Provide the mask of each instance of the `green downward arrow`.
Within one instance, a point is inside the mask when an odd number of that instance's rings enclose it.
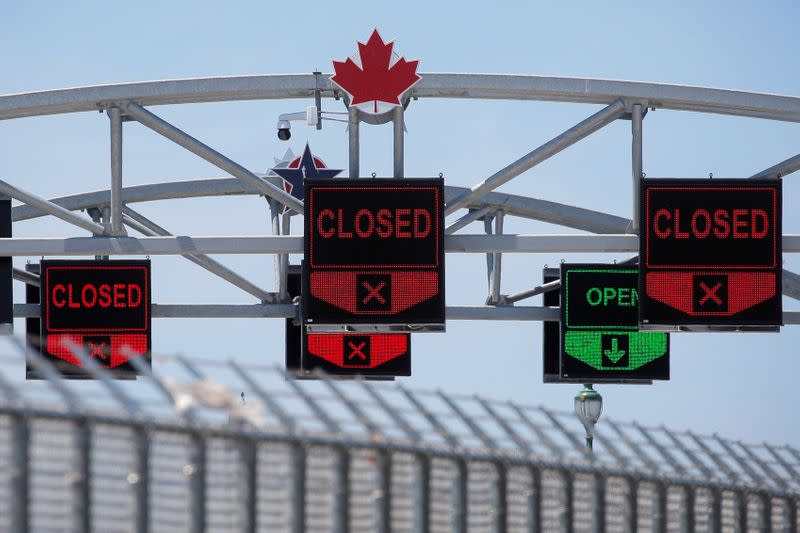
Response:
[[[604,355],[609,358],[612,362],[616,363],[627,353],[623,350],[618,350],[618,339],[614,338],[611,341],[611,350],[607,349],[603,351]]]

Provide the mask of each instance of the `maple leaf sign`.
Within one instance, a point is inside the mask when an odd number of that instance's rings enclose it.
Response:
[[[374,114],[385,111],[385,108],[379,111],[378,102],[394,106],[402,105],[399,97],[422,78],[416,73],[419,60],[407,61],[402,57],[392,64],[393,41],[385,44],[377,30],[374,30],[366,44],[359,42],[358,47],[361,66],[350,58],[345,61],[333,61],[335,73],[330,80],[347,92],[351,100],[351,105],[368,104],[372,102],[372,106],[362,106],[358,108]]]

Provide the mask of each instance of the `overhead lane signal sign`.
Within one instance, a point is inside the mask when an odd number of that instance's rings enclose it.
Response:
[[[781,267],[782,245],[781,220],[781,182],[776,180],[711,180],[645,179],[642,183],[641,235],[640,242],[642,302],[640,308],[640,320],[643,327],[653,329],[663,326],[755,326],[776,327],[782,324],[781,291]]]
[[[561,264],[561,356],[560,377],[593,381],[597,378],[664,380],[669,379],[669,339],[667,333],[638,331],[638,269],[623,265],[591,264]]]
[[[117,377],[132,377],[137,373],[128,360],[132,357],[142,357],[150,364],[151,339],[150,260],[99,261],[95,260],[43,260],[41,264],[41,319],[42,351],[44,356],[51,359],[66,377],[87,377],[79,357],[75,353],[76,348],[82,349],[87,356]]]
[[[370,325],[385,331],[443,331],[444,325],[443,179],[369,180],[306,180],[305,276],[303,296],[306,327],[313,332],[344,330],[343,326]]]

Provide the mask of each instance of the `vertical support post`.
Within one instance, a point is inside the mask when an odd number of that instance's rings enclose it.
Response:
[[[758,531],[762,533],[771,533],[772,529],[772,498],[766,494],[761,494],[759,497],[759,508],[760,506],[759,518]]]
[[[391,453],[387,450],[379,450],[377,460],[378,488],[378,492],[376,500],[376,531],[379,533],[390,533],[392,529],[391,526],[391,506],[392,460]]]
[[[423,454],[417,455],[417,480],[415,494],[415,506],[416,512],[415,531],[418,533],[429,533],[430,529],[430,488],[431,466],[431,458]]]
[[[201,433],[195,433],[191,435],[189,455],[189,468],[185,471],[189,477],[190,493],[190,531],[193,533],[204,533],[206,528],[206,442]]]
[[[255,533],[257,524],[257,450],[255,440],[244,438],[238,444],[240,478],[241,482],[239,494],[240,512],[239,530],[243,532]]]
[[[333,513],[333,533],[348,533],[349,529],[349,483],[350,455],[346,448],[340,448],[335,451],[334,491],[332,515]]]
[[[283,270],[284,263],[283,256],[287,254],[274,254],[275,284],[275,291],[280,295],[286,292],[286,276]],[[267,198],[270,211],[272,235],[281,235],[281,228],[280,226],[282,205],[271,198]],[[283,299],[279,296],[280,301],[286,301]]]
[[[639,233],[640,187],[640,180],[642,179],[643,171],[642,125],[643,111],[641,103],[632,105],[632,115],[631,119],[632,131],[632,157],[633,191],[633,212],[631,228],[631,233]]]
[[[686,533],[693,533],[695,530],[695,489],[691,486],[687,486],[683,488],[684,496],[684,523],[682,531]]]
[[[541,474],[538,468],[532,466],[529,471],[530,483],[530,489],[527,500],[527,531],[530,533],[541,533],[543,530],[542,526],[541,513],[542,500],[541,493]]]
[[[453,527],[452,529],[454,533],[467,533],[468,517],[468,467],[465,460],[456,460],[456,475],[454,479],[453,496]]]
[[[348,121],[349,153],[349,178],[358,178],[360,174],[359,161],[360,140],[359,139],[359,122],[358,109],[354,106],[351,105],[348,109],[349,116]]]
[[[712,489],[711,491],[710,522],[708,530],[714,532],[721,532],[722,530],[721,510],[722,496],[722,491],[719,489]],[[746,504],[746,496],[745,498],[745,506]],[[745,519],[745,525],[746,523],[746,517]]]
[[[564,488],[565,502],[563,508],[564,509],[562,517],[562,530],[566,533],[573,533],[574,529],[574,503],[575,495],[573,474],[569,470],[565,470],[561,473],[564,484]]]
[[[293,533],[305,533],[305,509],[306,487],[306,451],[300,442],[292,443],[291,450],[292,479],[291,482],[291,524],[290,531]]]
[[[491,283],[491,303],[497,304],[500,300],[501,274],[502,276],[502,253],[498,252],[494,252],[493,255],[490,285]],[[504,217],[504,210],[498,210],[495,215],[495,234],[499,235],[503,233]]]
[[[393,151],[394,165],[393,163],[394,178],[404,178],[404,110],[402,106],[396,106],[393,112]]]
[[[149,463],[150,442],[148,432],[145,426],[139,426],[135,431],[135,451],[136,449],[135,477],[129,478],[129,482],[133,485],[135,504],[135,517],[134,530],[137,533],[146,533],[150,530],[149,525],[149,486],[150,482]]]
[[[27,417],[21,414],[12,416],[11,469],[10,503],[11,517],[11,531],[17,533],[24,533],[29,531],[29,499],[30,457],[29,453],[30,437],[30,427]]]
[[[654,507],[653,512],[653,516],[654,522],[652,530],[655,533],[666,533],[667,529],[667,488],[665,484],[658,482],[654,484],[655,495],[653,503]]]
[[[92,531],[91,516],[92,512],[91,491],[91,428],[88,419],[82,418],[77,421],[75,431],[77,460],[75,466],[76,470],[73,483],[73,498],[72,505],[74,530],[84,532]]]
[[[110,122],[111,171],[110,207],[111,209],[111,234],[115,236],[125,235],[122,214],[122,123],[121,111],[119,107],[113,106],[107,109]]]
[[[278,286],[279,301],[289,301],[288,283],[289,254],[280,254],[281,264],[281,279]],[[290,230],[291,216],[290,212],[287,211],[283,213],[281,223],[281,231],[282,235],[286,236],[290,235]]]
[[[506,466],[501,463],[495,463],[496,477],[494,485],[494,511],[495,524],[494,531],[497,533],[506,533],[508,530],[507,526],[508,520],[508,501],[507,497],[508,481],[508,474]]]
[[[487,269],[487,284],[489,288],[490,299],[491,298],[492,280],[493,276],[494,260],[494,253],[486,253]],[[487,216],[483,219],[484,223],[484,230],[487,235],[491,235],[493,231],[492,226],[494,215],[490,216]]]
[[[596,473],[593,477],[592,508],[592,533],[605,533],[606,525],[606,493],[607,477]]]
[[[626,533],[635,533],[638,529],[638,481],[634,478],[627,478],[626,513]]]

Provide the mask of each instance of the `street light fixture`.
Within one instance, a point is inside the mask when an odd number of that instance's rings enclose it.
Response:
[[[592,384],[585,384],[583,389],[574,397],[574,405],[575,413],[584,426],[586,433],[586,448],[591,453],[593,446],[593,429],[601,414],[602,410],[602,396],[592,388]]]

